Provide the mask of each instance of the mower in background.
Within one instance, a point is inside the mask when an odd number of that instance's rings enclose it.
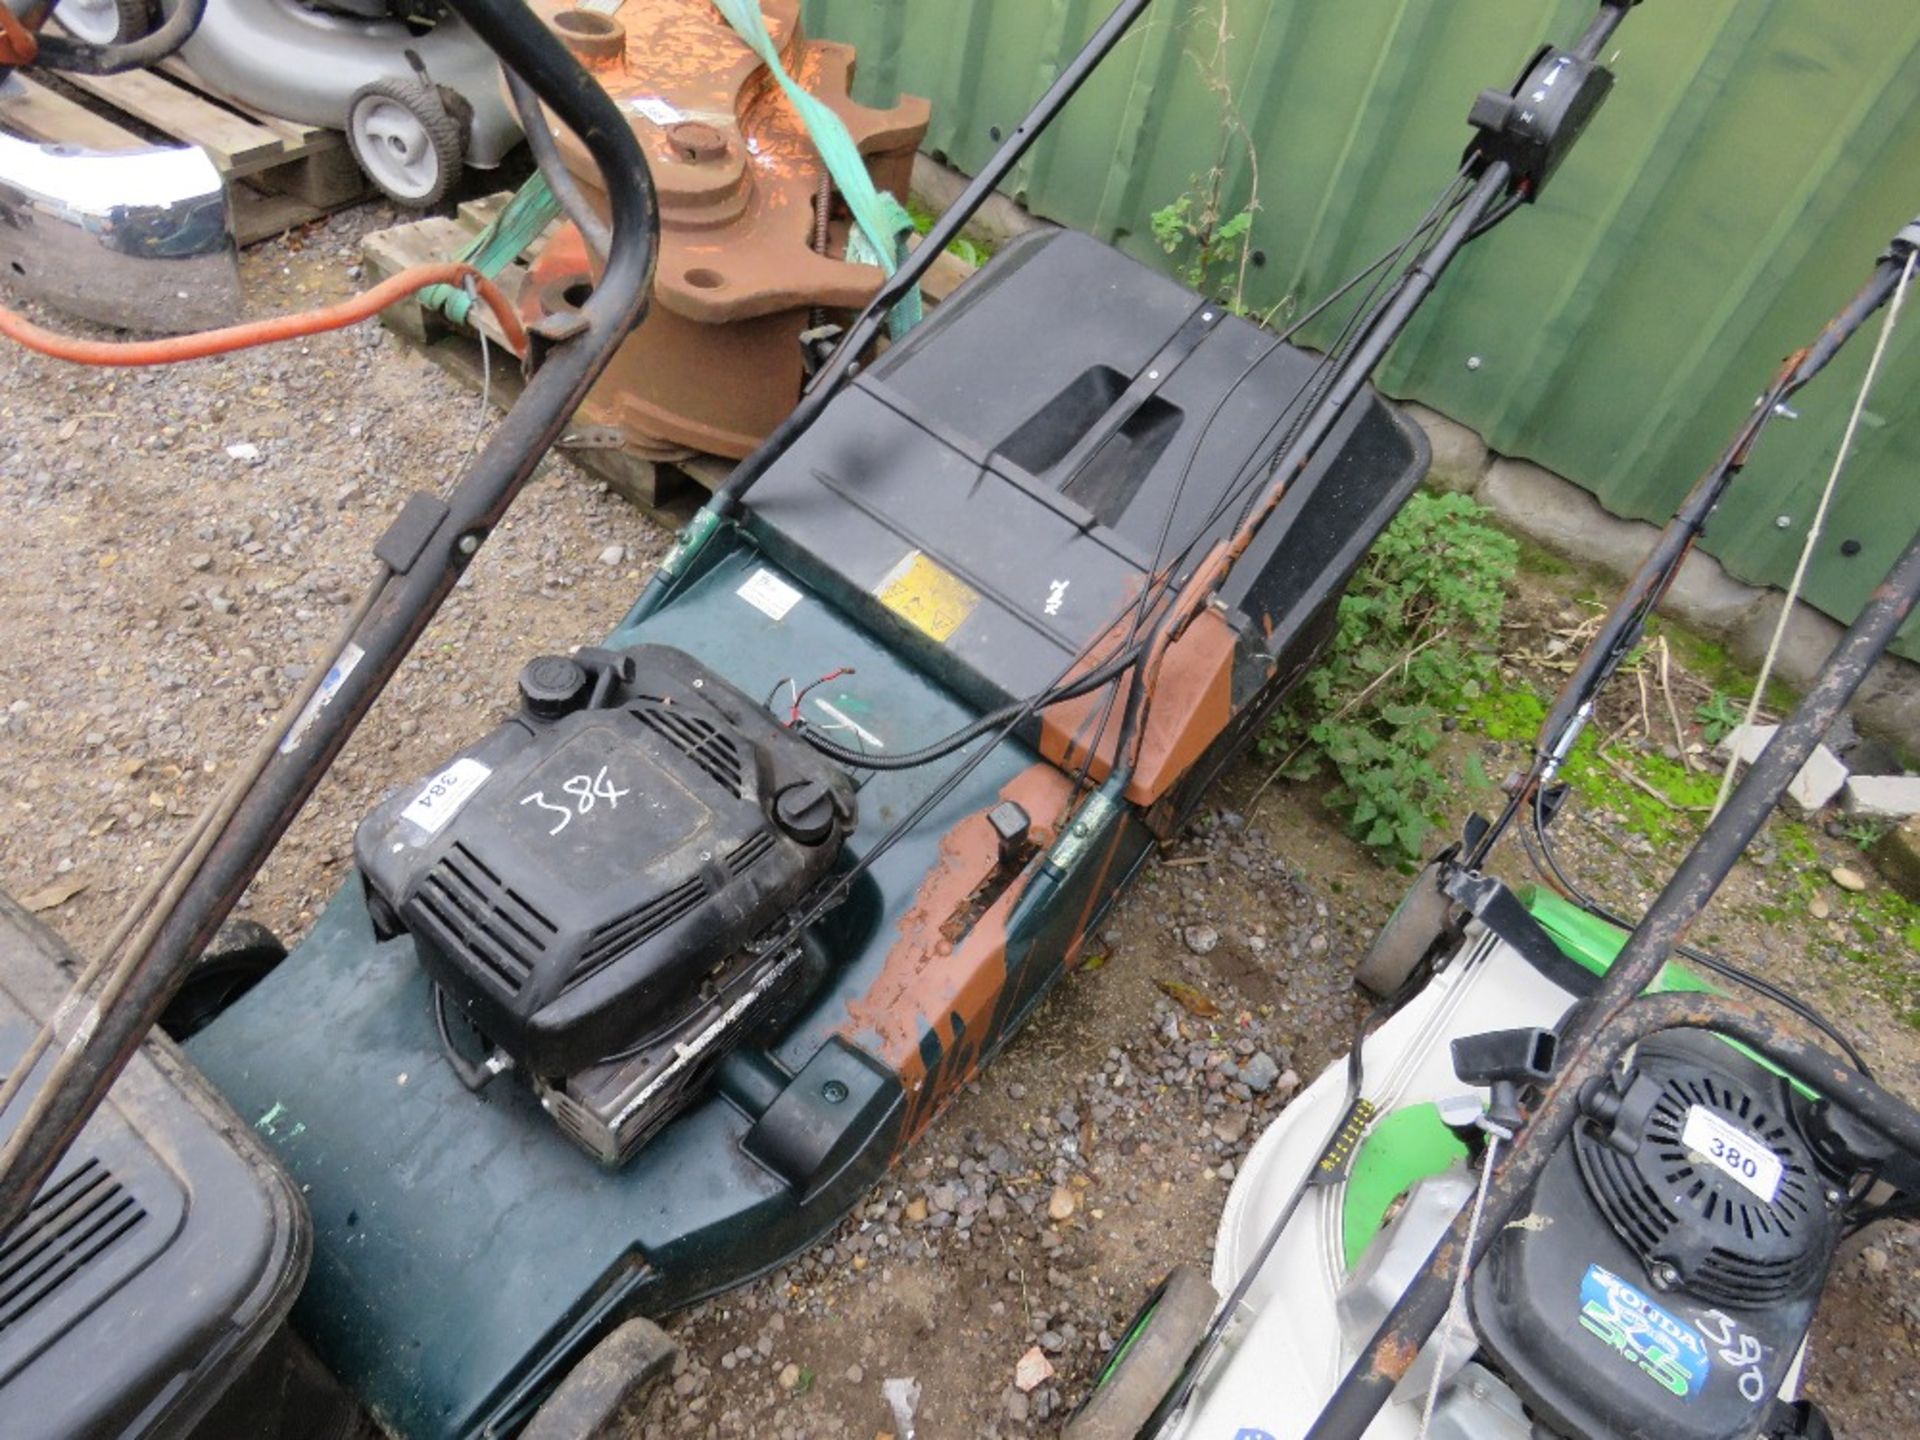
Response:
[[[1675,1440],[1831,1440],[1829,1424],[1798,1392],[1809,1330],[1842,1238],[1876,1219],[1913,1214],[1920,1191],[1920,1113],[1878,1088],[1845,1038],[1793,996],[1679,940],[1886,645],[1920,591],[1920,538],[1909,549],[1786,723],[1636,927],[1587,899],[1554,857],[1550,824],[1566,795],[1556,778],[1603,685],[1621,666],[1764,426],[1890,297],[1896,312],[1920,243],[1920,220],[1902,230],[1861,292],[1809,348],[1790,356],[1725,452],[1687,498],[1575,669],[1499,822],[1473,821],[1464,839],[1426,869],[1359,965],[1360,984],[1384,999],[1350,1056],[1328,1068],[1254,1144],[1228,1193],[1209,1278],[1191,1266],[1174,1271],[1140,1311],[1066,1435],[1072,1440],[1414,1440],[1595,1440],[1656,1435]],[[1482,868],[1498,836],[1518,822],[1568,899],[1546,888],[1511,889]],[[1823,1054],[1717,989],[1743,986],[1823,1032],[1847,1058]]]

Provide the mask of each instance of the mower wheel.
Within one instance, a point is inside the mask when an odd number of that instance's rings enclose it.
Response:
[[[150,0],[59,0],[54,17],[74,39],[93,45],[107,45],[139,38],[154,28],[155,12]]]
[[[348,103],[347,134],[353,156],[370,180],[393,201],[408,208],[427,209],[443,200],[461,174],[466,146],[466,125],[461,116],[464,106],[457,97],[414,76],[381,78],[362,87]]]
[[[161,1016],[161,1028],[176,1042],[184,1041],[205,1027],[284,959],[287,948],[269,928],[254,921],[242,919],[225,922],[212,942],[193,963],[191,970]]]
[[[1184,1264],[1170,1272],[1129,1325],[1095,1383],[1094,1391],[1063,1431],[1063,1440],[1135,1440],[1155,1409],[1178,1380],[1190,1355],[1204,1334],[1219,1300],[1210,1282],[1198,1267]]]
[[[1420,871],[1411,887],[1356,966],[1355,979],[1359,987],[1384,1000],[1403,987],[1432,946],[1446,931],[1451,903],[1440,888],[1441,861],[1433,861]]]
[[[579,1361],[535,1413],[519,1440],[587,1440],[601,1433],[620,1411],[674,1365],[679,1353],[677,1345],[654,1321],[637,1317],[614,1329]]]

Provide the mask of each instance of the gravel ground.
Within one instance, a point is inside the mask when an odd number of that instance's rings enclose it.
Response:
[[[896,1430],[881,1393],[888,1377],[914,1377],[922,1388],[917,1434],[927,1439],[1055,1433],[1140,1298],[1173,1263],[1206,1258],[1225,1189],[1251,1141],[1303,1082],[1339,1055],[1360,1012],[1348,967],[1405,884],[1341,838],[1310,789],[1277,785],[1252,801],[1263,776],[1250,765],[1225,778],[1216,810],[1156,860],[1101,934],[1097,953],[829,1241],[781,1270],[673,1322],[687,1356],[669,1383],[630,1417],[631,1436],[871,1437]],[[376,327],[164,372],[89,373],[0,349],[0,415],[18,441],[0,457],[0,507],[11,523],[0,593],[1,878],[84,952],[298,683],[360,585],[369,546],[408,492],[444,486],[483,425],[477,400]],[[500,713],[524,658],[610,629],[665,546],[663,531],[558,459],[532,484],[247,897],[247,912],[293,939],[347,874],[352,826],[387,786],[421,775]],[[1884,1231],[1847,1247],[1816,1338],[1811,1383],[1854,1440],[1920,1435],[1920,1293],[1911,1231]],[[1920,1040],[1850,975],[1804,962],[1798,934],[1744,920],[1766,897],[1768,871],[1743,865],[1723,902],[1727,944],[1816,996],[1856,1031],[1895,1087],[1920,1094]],[[334,297],[354,288],[360,234],[394,220],[372,206],[247,255],[249,286],[267,311]],[[1648,896],[1671,856],[1607,844],[1603,817],[1568,831],[1568,860],[1624,901]],[[1035,1349],[1052,1375],[1016,1389],[1015,1366]]]

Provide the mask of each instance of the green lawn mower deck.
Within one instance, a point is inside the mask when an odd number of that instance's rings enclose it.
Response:
[[[1067,231],[1021,241],[849,386],[768,471],[743,515],[691,548],[670,598],[568,666],[530,668],[518,716],[377,813],[360,835],[362,870],[288,960],[193,1040],[191,1056],[276,1151],[312,1208],[315,1258],[293,1318],[298,1331],[387,1424],[411,1438],[509,1432],[585,1349],[628,1316],[662,1314],[762,1273],[824,1236],[1015,1030],[1064,971],[1157,837],[1172,833],[1314,655],[1356,563],[1426,470],[1424,438],[1377,396],[1363,394],[1153,673],[1134,766],[1119,768],[1111,685],[1026,716],[957,784],[903,834],[899,822],[945,788],[967,756],[901,762],[1118,650],[1158,556],[1181,557],[1182,575],[1239,524],[1246,495],[1305,394],[1315,361],[1106,247]],[[641,860],[686,878],[591,925],[566,908],[600,900]],[[831,740],[848,793],[791,769],[802,731]],[[858,877],[793,947],[787,924],[826,874]],[[740,805],[767,837],[723,851],[699,838]],[[638,1048],[566,1058],[623,1023]],[[757,987],[776,954],[798,957],[778,989]],[[671,651],[677,659],[673,695],[645,677]]]

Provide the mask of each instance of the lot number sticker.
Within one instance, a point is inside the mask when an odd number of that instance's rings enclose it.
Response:
[[[476,759],[464,757],[456,760],[428,782],[402,813],[402,818],[418,826],[430,834],[435,834],[459,811],[490,775],[490,768]]]
[[[1783,1175],[1782,1163],[1772,1150],[1759,1138],[1727,1122],[1716,1113],[1696,1104],[1690,1107],[1682,1134],[1682,1143],[1688,1150],[1700,1155],[1764,1202],[1772,1203],[1776,1198]]]

